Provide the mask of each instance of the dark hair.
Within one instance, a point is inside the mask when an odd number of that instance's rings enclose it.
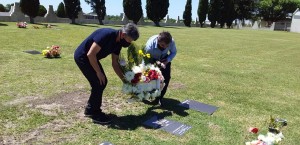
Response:
[[[126,25],[122,27],[122,32],[124,33],[135,41],[139,38],[139,33],[138,29],[136,25],[132,23],[130,23],[126,24]]]
[[[172,40],[172,38],[171,34],[167,31],[162,31],[164,32],[159,33],[158,41],[163,42],[167,44],[170,44]]]

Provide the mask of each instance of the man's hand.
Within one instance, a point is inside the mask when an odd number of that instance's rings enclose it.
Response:
[[[103,73],[102,72],[98,72],[97,74],[98,80],[99,78],[100,85],[104,85],[106,82],[105,81],[105,77]]]

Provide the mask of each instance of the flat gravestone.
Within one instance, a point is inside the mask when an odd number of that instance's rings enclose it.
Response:
[[[160,129],[175,135],[180,136],[181,136],[192,127],[178,122],[161,118],[157,116],[153,116],[153,117],[143,123],[145,125],[149,127],[155,128],[156,129]]]
[[[192,100],[186,100],[182,102],[178,105],[180,106],[191,109],[201,112],[208,113],[210,115],[212,115],[218,108],[218,107],[202,103]]]
[[[27,50],[23,52],[25,52],[31,54],[41,54],[41,52],[34,50]]]

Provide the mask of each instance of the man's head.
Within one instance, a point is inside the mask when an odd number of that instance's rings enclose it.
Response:
[[[122,27],[121,32],[122,32],[121,35],[120,42],[123,47],[128,47],[131,43],[132,41],[136,41],[139,37],[139,33],[138,29],[136,25],[132,23],[130,23],[126,24],[126,25]]]
[[[166,31],[162,31],[164,32],[159,33],[158,38],[158,47],[163,49],[167,48],[172,41],[172,37],[170,33]]]

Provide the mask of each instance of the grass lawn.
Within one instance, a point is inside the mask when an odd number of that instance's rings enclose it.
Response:
[[[169,88],[165,97],[169,105],[164,108],[154,107],[138,102],[130,104],[126,102],[129,97],[121,93],[122,83],[115,74],[111,66],[111,58],[109,57],[101,61],[108,78],[108,84],[103,97],[103,108],[104,112],[113,114],[115,119],[112,125],[104,126],[93,124],[91,120],[83,116],[84,107],[89,95],[89,84],[77,67],[73,59],[74,50],[87,36],[97,28],[110,27],[118,30],[121,26],[53,24],[54,28],[45,28],[41,25],[37,25],[41,29],[34,29],[31,24],[25,29],[16,28],[15,23],[1,22],[0,51],[0,144],[97,144],[106,141],[116,144],[192,144],[207,145],[212,144],[241,145],[248,141],[254,140],[258,135],[247,132],[249,127],[258,127],[261,134],[267,134],[267,122],[270,116],[287,119],[288,125],[282,129],[285,138],[280,144],[285,145],[295,145],[300,143],[299,135],[300,111],[300,43],[300,34],[287,32],[225,29],[139,26],[141,37],[136,43],[142,46],[149,37],[164,30],[169,31],[175,40],[178,52],[172,63],[172,77]],[[154,114],[164,115],[168,119],[176,121],[192,126],[184,135],[179,137],[160,130],[146,128],[141,124]],[[187,99],[190,99],[219,107],[212,116],[192,110],[185,110],[175,105]],[[50,45],[59,45],[62,49],[61,59],[48,59],[40,55],[34,55],[23,52],[29,50],[41,51]],[[125,53],[126,49],[121,52]]]

